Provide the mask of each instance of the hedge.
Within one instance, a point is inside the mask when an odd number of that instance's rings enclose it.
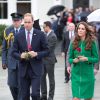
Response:
[[[3,32],[6,27],[6,25],[2,25],[1,23],[0,28],[0,57],[1,55],[2,50],[1,52],[1,50],[3,37]]]

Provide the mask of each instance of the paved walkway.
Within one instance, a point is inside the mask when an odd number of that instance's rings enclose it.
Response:
[[[58,63],[56,63],[55,70],[55,76],[56,84],[55,95],[54,100],[73,100],[70,98],[72,98],[71,94],[70,81],[68,84],[64,83],[64,62],[63,58],[58,55],[57,57]],[[5,70],[5,71],[1,69],[1,61],[0,63],[0,100],[13,100],[10,93],[9,89],[6,83],[7,81],[7,70]],[[96,80],[95,93],[94,100],[100,100],[100,94],[99,96],[100,92],[100,70],[99,72],[96,76]]]

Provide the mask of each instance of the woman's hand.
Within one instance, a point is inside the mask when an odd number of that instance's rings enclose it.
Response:
[[[88,58],[84,56],[78,56],[79,61],[88,61]]]
[[[80,59],[77,58],[73,59],[74,64],[75,63],[78,63],[80,61],[78,60]]]

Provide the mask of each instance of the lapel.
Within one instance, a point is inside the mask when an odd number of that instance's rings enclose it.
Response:
[[[51,36],[52,34],[52,30],[47,37],[47,41]]]
[[[35,28],[33,31],[31,43],[31,47],[34,43],[34,42],[38,41],[37,40],[36,36],[37,38],[37,32]]]
[[[66,39],[69,40],[70,40],[69,37],[69,31],[67,31],[65,35],[66,35]]]
[[[14,28],[13,26],[10,33],[13,33],[15,37],[15,33]]]
[[[28,50],[27,46],[27,42],[26,37],[25,28],[24,31],[21,33],[19,33],[23,36],[19,36],[22,38],[20,39],[24,41],[21,42],[23,42],[23,46],[25,49],[26,52]]]
[[[47,39],[51,36],[52,32],[52,30],[47,37]]]
[[[67,35],[69,40],[70,40],[69,35],[70,33],[69,30]]]
[[[14,33],[14,37],[16,35],[15,32],[14,27],[12,27],[11,32]],[[18,34],[22,29],[23,31],[23,26],[21,26],[20,31],[19,29]]]

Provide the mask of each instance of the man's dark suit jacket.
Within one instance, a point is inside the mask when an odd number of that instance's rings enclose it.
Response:
[[[25,60],[22,60],[20,57],[22,52],[28,51],[26,37],[25,33],[25,29],[23,30],[19,33],[19,34],[15,36],[15,40],[14,41],[12,54],[14,58],[18,59],[20,63],[19,64],[19,72],[22,77],[24,77],[28,66],[27,67],[27,63],[30,63],[31,66],[34,74],[34,77],[38,77],[39,75],[39,78],[42,74],[42,65],[43,67],[42,58],[46,56],[47,56],[49,51],[48,46],[45,35],[44,33],[36,29],[34,29],[31,43],[32,51],[34,51],[38,53],[37,57],[33,58],[32,57],[29,61]]]
[[[63,52],[67,53],[70,42],[69,35],[69,31],[68,31],[64,33],[62,43],[61,52]]]
[[[55,49],[57,41],[57,38],[54,32],[52,30],[49,35],[47,37],[48,44],[49,50],[49,54],[47,58],[46,56],[43,60],[43,63],[46,64],[53,64],[57,62],[57,60],[55,54]]]

